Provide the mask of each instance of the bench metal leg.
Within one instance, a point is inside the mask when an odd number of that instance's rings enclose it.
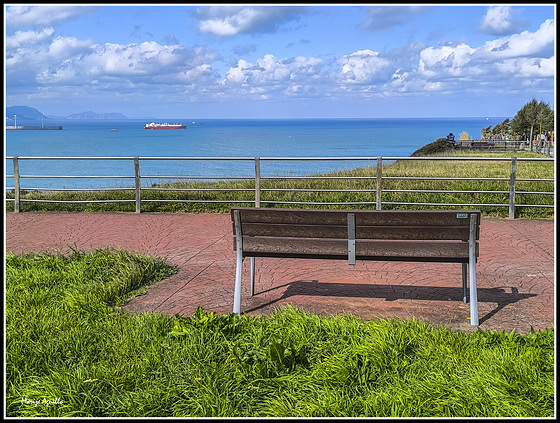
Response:
[[[475,326],[479,326],[478,309],[476,275],[476,263],[475,250],[476,246],[475,242],[476,236],[475,234],[477,225],[477,216],[473,213],[470,217],[469,253],[469,278],[470,300],[470,307],[471,325]]]
[[[241,280],[243,264],[243,256],[242,237],[241,226],[240,213],[237,209],[234,212],[234,217],[236,240],[236,271],[234,289],[233,314],[234,313],[240,314],[241,292]]]
[[[254,292],[255,276],[255,257],[250,257],[250,270],[251,290],[251,296],[254,296]]]
[[[242,252],[238,250],[237,255],[236,272],[235,281],[234,296],[233,309],[233,313],[240,314],[241,290],[241,278],[242,274],[243,262]]]
[[[472,259],[472,263],[469,264],[470,276],[469,280],[470,294],[470,305],[471,325],[475,326],[479,326],[478,307],[477,295],[476,274],[476,264],[474,259]]]
[[[462,272],[463,292],[463,302],[466,303],[467,303],[467,263],[462,263]]]

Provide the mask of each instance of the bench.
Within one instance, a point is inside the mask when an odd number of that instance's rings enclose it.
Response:
[[[469,277],[471,326],[479,326],[476,281],[476,264],[479,251],[480,211],[468,210],[416,210],[412,211],[366,210],[327,210],[236,207],[231,210],[234,235],[234,249],[237,254],[233,313],[240,313],[242,265],[245,258],[251,258],[251,296],[254,295],[255,257],[330,259],[347,260],[350,266],[360,260],[462,263],[463,301],[467,303],[467,264]]]
[[[478,142],[471,142],[470,147],[470,149],[482,149],[493,150],[494,148],[494,143],[492,142],[487,142],[482,141]]]

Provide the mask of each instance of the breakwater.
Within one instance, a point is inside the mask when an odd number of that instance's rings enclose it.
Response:
[[[6,130],[62,130],[64,126],[6,126]]]

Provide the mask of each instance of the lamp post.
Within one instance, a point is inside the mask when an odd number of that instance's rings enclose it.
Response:
[[[17,129],[17,117],[14,113],[14,129]]]

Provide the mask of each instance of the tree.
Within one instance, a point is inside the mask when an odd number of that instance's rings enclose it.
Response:
[[[541,131],[549,132],[554,130],[554,112],[547,103],[539,102],[534,98],[521,108],[511,122],[511,129],[514,134],[519,135],[528,136],[532,133],[535,134]]]
[[[481,139],[487,139],[491,138],[491,135],[492,131],[491,126],[489,126],[487,127],[482,129],[481,132]]]
[[[498,139],[506,139],[508,133],[509,134],[511,130],[511,123],[509,119],[505,119],[502,123],[496,125],[492,130],[492,134],[493,138]]]

